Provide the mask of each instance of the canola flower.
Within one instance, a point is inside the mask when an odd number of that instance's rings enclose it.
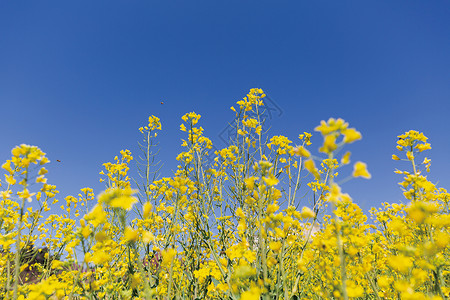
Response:
[[[97,195],[87,186],[79,194],[59,200],[57,187],[47,183],[45,166],[49,161],[39,147],[24,145],[13,148],[10,159],[3,164],[4,180],[0,182],[0,299],[328,299],[446,299],[450,296],[449,251],[450,236],[449,193],[428,180],[425,174],[430,171],[431,159],[421,156],[432,148],[423,133],[411,130],[399,136],[396,153],[391,156],[402,170],[394,171],[403,177],[399,185],[405,198],[403,203],[386,203],[366,215],[345,191],[343,182],[351,178],[371,179],[367,164],[358,161],[351,166],[351,152],[340,152],[362,138],[362,134],[341,119],[329,118],[314,129],[324,138],[317,152],[311,147],[311,133],[302,132],[295,143],[285,136],[269,136],[263,125],[264,93],[261,89],[251,89],[248,95],[231,107],[236,118],[233,124],[235,135],[224,149],[215,149],[201,126],[201,115],[191,111],[183,116],[180,130],[187,136],[181,141],[182,151],[177,157],[178,167],[172,176],[160,178],[156,152],[158,131],[162,130],[161,119],[150,115],[147,125],[138,129],[143,136],[142,153],[136,161],[130,151],[124,150],[110,162],[103,165],[100,181],[105,182],[105,191]],[[130,178],[128,171],[135,166],[141,178]],[[54,208],[60,208],[62,213],[54,214]]]

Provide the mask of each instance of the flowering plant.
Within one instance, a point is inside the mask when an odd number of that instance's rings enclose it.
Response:
[[[236,117],[233,126],[235,134],[227,147],[213,152],[212,141],[204,135],[204,130],[199,124],[201,116],[193,112],[184,115],[179,129],[187,134],[182,141],[183,151],[177,156],[178,166],[172,177],[159,178],[154,149],[158,131],[162,129],[159,117],[151,116],[147,125],[139,128],[144,138],[143,155],[137,166],[143,180],[133,188],[128,172],[134,156],[126,149],[110,163],[105,163],[100,180],[106,184],[106,190],[95,197],[92,189],[86,187],[76,196],[68,196],[60,207],[64,214],[51,214],[52,208],[58,203],[56,187],[47,183],[45,165],[50,161],[37,146],[22,145],[12,149],[12,158],[1,165],[6,174],[0,194],[0,299],[243,299],[445,299],[449,297],[449,246],[450,238],[449,195],[445,189],[436,187],[424,174],[430,170],[431,161],[425,157],[421,163],[417,163],[420,155],[431,147],[423,133],[410,131],[399,136],[397,148],[405,157],[393,155],[393,159],[411,164],[410,171],[395,171],[404,177],[401,184],[407,204],[384,203],[382,208],[371,209],[372,223],[349,195],[342,192],[342,182],[358,176],[370,180],[371,176],[364,162],[353,163],[353,170],[347,170],[350,160],[350,151],[340,155],[342,149],[362,138],[362,134],[341,119],[328,119],[314,129],[324,137],[319,150],[325,157],[313,155],[311,148],[311,133],[303,132],[295,143],[284,136],[268,137],[260,118],[265,96],[261,89],[251,89],[248,95],[231,108]],[[45,251],[33,248],[39,241]],[[341,173],[350,175],[341,180]],[[31,208],[28,202],[37,202]]]

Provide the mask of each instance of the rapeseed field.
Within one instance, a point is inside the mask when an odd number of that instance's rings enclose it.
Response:
[[[172,177],[157,177],[154,146],[162,125],[159,118],[150,115],[147,125],[140,128],[144,142],[136,159],[130,151],[124,150],[99,173],[107,188],[97,196],[89,187],[81,189],[80,194],[58,201],[58,189],[46,180],[46,165],[51,161],[39,147],[22,144],[12,149],[12,157],[1,166],[5,176],[1,180],[0,208],[0,299],[234,299],[239,300],[280,299],[447,299],[450,295],[450,238],[449,193],[428,180],[431,162],[425,155],[431,147],[423,133],[412,130],[398,135],[397,152],[391,155],[398,164],[397,172],[404,198],[402,203],[385,203],[366,215],[352,198],[341,190],[342,183],[353,178],[371,179],[370,168],[363,162],[351,162],[351,144],[362,138],[362,134],[342,119],[322,120],[312,133],[302,132],[294,142],[283,136],[269,136],[260,117],[264,107],[264,92],[260,89],[251,89],[248,95],[230,109],[235,117],[234,134],[226,148],[216,150],[200,125],[202,116],[193,112],[183,115],[180,129],[186,135],[182,142],[183,151],[177,156],[178,166]],[[133,161],[138,161],[138,179],[129,176]],[[323,143],[314,147],[311,142],[312,134],[322,135]],[[55,208],[62,209],[63,213],[52,213]]]

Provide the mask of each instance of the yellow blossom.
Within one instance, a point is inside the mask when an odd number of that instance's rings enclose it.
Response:
[[[152,233],[148,231],[144,231],[142,234],[142,238],[143,242],[147,244],[151,242],[155,241],[155,237]]]
[[[310,173],[314,175],[316,179],[320,179],[320,175],[316,167],[315,166],[314,161],[311,159],[308,160],[304,162],[304,166]]]
[[[389,266],[398,271],[402,273],[407,273],[409,270],[413,265],[412,259],[409,257],[407,257],[402,254],[399,255],[388,257],[388,262]]]
[[[301,217],[304,218],[314,218],[315,216],[315,215],[314,211],[307,207],[303,207],[301,213]]]
[[[18,194],[20,198],[27,199],[28,202],[31,202],[31,197],[35,195],[37,193],[29,193],[29,191],[26,187],[24,190],[20,192],[20,191],[16,193]]]
[[[259,288],[255,287],[254,287],[249,290],[245,291],[241,294],[240,300],[259,300],[261,296],[261,291]]]
[[[353,128],[348,128],[341,131],[344,136],[344,138],[343,142],[346,143],[351,143],[357,140],[360,140],[362,137],[361,133],[356,130]]]
[[[328,134],[330,135],[326,135],[324,139],[324,143],[322,147],[318,150],[321,152],[326,153],[330,153],[337,149],[336,138],[336,136],[332,134]]]
[[[106,214],[103,209],[101,204],[98,204],[94,206],[94,207],[85,217],[85,219],[91,223],[95,228],[106,221]]]
[[[143,206],[143,217],[145,218],[149,218],[152,208],[152,204],[150,202],[146,202]]]
[[[6,175],[5,173],[5,180],[8,184],[13,185],[17,182],[16,181],[13,176],[14,175]]]
[[[308,158],[311,156],[310,152],[303,147],[304,146],[300,146],[295,148],[294,147],[294,152],[296,155]]]
[[[348,164],[350,163],[350,159],[351,151],[350,153],[349,151],[345,153],[341,159],[341,164],[344,165]]]
[[[133,242],[137,240],[138,238],[138,231],[130,227],[126,227],[124,231],[124,235],[123,237],[125,242]]]
[[[372,178],[371,177],[371,175],[367,170],[367,166],[365,163],[361,162],[356,162],[354,165],[353,177],[362,177],[368,179]]]
[[[246,185],[249,190],[253,190],[254,186],[254,182],[259,178],[256,177],[252,177],[244,179],[244,181]]]
[[[82,228],[81,233],[82,235],[85,239],[88,238],[91,233],[91,231],[89,227],[90,226],[86,226]]]
[[[133,204],[137,202],[137,199],[132,195],[137,192],[129,188],[124,189],[116,188],[110,188],[98,195],[98,199],[100,203],[105,203],[114,208],[120,208],[130,211],[132,208]]]
[[[279,241],[273,241],[269,243],[269,248],[276,253],[278,253],[280,250],[282,246],[282,243]]]
[[[274,173],[270,173],[269,176],[267,176],[262,178],[265,183],[266,183],[268,187],[269,186],[277,185],[279,181],[273,174]]]

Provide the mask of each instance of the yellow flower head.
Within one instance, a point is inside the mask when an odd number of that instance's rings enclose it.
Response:
[[[392,157],[393,160],[400,160],[400,159],[397,155],[393,154]]]
[[[280,241],[273,241],[269,243],[269,247],[273,252],[277,253],[281,250],[282,244]]]
[[[349,152],[346,152],[343,156],[341,160],[341,164],[344,165],[349,164],[350,162],[350,158],[351,152],[347,151]]]
[[[26,187],[23,191],[20,191],[16,193],[18,194],[20,198],[25,199],[27,199],[28,202],[31,202],[31,197],[35,195],[35,193],[29,193],[29,191]]]
[[[411,147],[421,152],[425,150],[431,149],[431,147],[429,143],[427,143],[427,137],[422,134],[424,133],[420,133],[417,131],[411,130],[407,132],[406,132],[402,135],[398,136],[397,147],[400,151],[404,150],[405,147],[407,151],[408,150],[411,150]]]
[[[150,215],[152,208],[152,204],[150,202],[146,202],[143,206],[143,216],[144,218],[148,218]]]
[[[3,169],[7,171],[12,175],[14,172],[11,167],[11,160],[7,160],[2,166]]]
[[[161,254],[163,259],[162,264],[164,266],[170,266],[170,265],[177,254],[177,252],[176,250],[172,248],[168,248],[168,249],[163,250]]]
[[[16,178],[15,180],[13,175],[6,175],[5,173],[5,180],[8,184],[13,185],[16,183]]]
[[[313,210],[312,210],[308,207],[303,207],[301,213],[301,217],[305,219],[308,218],[314,218],[315,216],[315,214]]]
[[[124,233],[123,238],[125,242],[133,242],[137,240],[139,236],[138,231],[130,227],[126,227],[124,231]]]
[[[368,172],[366,163],[361,162],[356,162],[354,165],[353,177],[362,177],[368,179],[372,178],[371,177],[371,174]]]
[[[303,157],[309,158],[311,155],[309,151],[302,146],[300,146],[293,149],[293,150],[296,156],[297,155]]]
[[[97,204],[85,217],[85,220],[90,222],[94,227],[96,227],[106,221],[106,214],[103,209],[101,204]]]
[[[316,127],[315,130],[321,132],[322,135],[325,136],[335,131],[339,131],[342,130],[347,129],[348,125],[344,120],[339,118],[339,119],[330,118],[327,122],[323,121],[322,119],[321,124],[321,125]]]
[[[409,257],[407,257],[402,254],[398,255],[389,257],[387,261],[388,261],[388,265],[395,270],[402,273],[407,273],[413,265],[412,259]]]
[[[132,208],[133,204],[137,202],[137,199],[132,195],[136,193],[136,191],[129,188],[122,189],[118,188],[109,188],[98,196],[99,203],[104,203],[114,208],[120,208],[130,211]]]
[[[314,161],[311,159],[308,160],[304,162],[304,166],[310,173],[314,175],[316,179],[320,179],[320,175],[316,167],[315,166]]]
[[[148,231],[144,231],[142,234],[142,239],[144,243],[149,243],[155,241],[155,237],[152,233]]]
[[[258,177],[251,177],[244,179],[244,181],[246,185],[247,189],[252,190],[253,190],[254,186],[255,179],[256,180],[258,180]]]
[[[192,124],[193,125],[197,124],[199,120],[201,117],[201,115],[194,113],[196,112],[191,112],[182,116],[182,120],[186,122],[189,120],[191,120]]]
[[[330,135],[326,135],[324,139],[324,143],[322,147],[319,150],[320,152],[327,153],[327,154],[332,152],[337,149],[336,138],[337,137],[333,134],[328,134]]]
[[[267,186],[273,186],[278,184],[279,180],[271,173],[270,172],[269,176],[265,177],[262,178],[264,182],[265,182]]]
[[[149,117],[148,122],[149,120],[148,126],[149,130],[154,130],[156,129],[161,130],[161,123],[159,118],[153,115]]]
[[[342,133],[344,136],[344,143],[351,143],[357,140],[360,140],[362,137],[361,133],[353,128],[343,129]]]

